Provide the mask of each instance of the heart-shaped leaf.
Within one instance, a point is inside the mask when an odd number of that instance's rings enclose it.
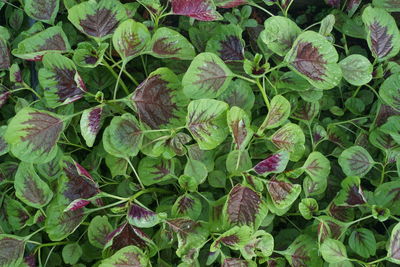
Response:
[[[43,58],[43,64],[44,68],[40,69],[39,74],[39,80],[41,85],[44,89],[45,98],[48,106],[53,108],[73,102],[83,97],[83,95],[86,91],[86,88],[81,77],[80,76],[73,61],[59,54],[53,53],[48,53]]]
[[[155,57],[160,58],[168,58],[184,60],[192,60],[195,56],[195,51],[193,45],[182,35],[178,32],[173,30],[166,27],[163,27],[158,29],[153,35],[150,44],[150,50],[149,54]]]
[[[216,28],[213,32],[212,38],[208,40],[206,47],[206,52],[210,52],[215,54],[219,56],[224,62],[236,61],[244,59],[244,42],[242,39],[242,29],[238,26],[231,24],[227,25],[221,25]]]
[[[374,57],[382,61],[390,58],[397,55],[400,50],[400,34],[395,20],[388,12],[383,9],[379,8],[373,8],[369,6],[363,10],[362,19],[366,28],[367,34],[367,41],[370,49]]]
[[[292,48],[286,56],[285,59],[291,69],[295,71],[310,82],[314,87],[321,89],[330,89],[338,85],[341,79],[342,75],[341,69],[337,63],[338,59],[338,54],[336,50],[330,42],[326,38],[321,35],[311,31],[306,31],[298,36]]]
[[[341,153],[338,160],[339,164],[342,168],[343,172],[348,176],[357,176],[362,177],[366,175],[370,171],[374,164],[374,161],[367,150],[360,146],[352,146]]]
[[[149,262],[149,258],[136,246],[131,245],[123,248],[118,251],[112,256],[104,260],[100,263],[99,267],[116,267],[120,266],[133,267],[144,267],[148,266]]]
[[[153,184],[162,182],[175,177],[174,172],[174,161],[159,158],[144,157],[140,162],[138,168],[138,173],[141,180],[145,186],[151,185]]]
[[[199,20],[204,21],[208,21],[219,20],[223,18],[216,10],[215,3],[211,0],[196,0],[192,1],[182,0],[172,0],[171,2],[172,6],[172,10],[173,14],[187,16]]]
[[[264,21],[264,26],[265,28],[263,32],[261,32],[261,39],[267,46],[271,50],[275,53],[281,56],[285,56],[292,47],[293,43],[301,32],[301,30],[296,23],[289,19],[285,17],[279,16],[273,16]]]
[[[229,85],[234,75],[221,59],[216,55],[212,53],[201,53],[194,58],[190,66],[182,79],[183,90],[186,95],[187,96],[194,99],[207,98],[214,98],[219,96]]]
[[[342,70],[343,78],[352,85],[359,86],[369,83],[372,79],[372,75],[373,67],[369,60],[365,57],[357,54],[353,54],[340,61],[339,64]]]
[[[400,1],[398,0],[373,0],[373,5],[376,7],[383,8],[389,12],[399,12],[400,10]]]
[[[189,194],[184,194],[177,199],[171,209],[171,212],[173,216],[178,217],[188,217],[193,220],[197,220],[201,213],[202,209],[202,205],[200,200],[194,196]]]
[[[24,3],[24,9],[27,14],[31,17],[36,20],[39,20],[50,24],[54,24],[54,21],[57,15],[59,8],[59,0],[26,0]]]
[[[360,178],[356,176],[349,176],[341,182],[342,189],[339,192],[335,200],[335,204],[339,206],[339,205],[352,206],[357,206],[362,205],[367,203],[367,201],[365,197],[362,189],[360,185]]]
[[[329,161],[324,155],[319,152],[312,152],[308,157],[302,168],[303,168],[306,173],[312,178],[317,179],[326,179],[329,175],[331,167]]]
[[[399,97],[400,91],[400,73],[395,73],[397,74],[392,74],[389,78],[385,79],[380,88],[379,93],[384,102],[386,102],[389,106],[395,108],[396,112],[400,111],[400,95]]]
[[[26,204],[35,208],[41,208],[47,205],[53,197],[53,193],[49,187],[36,173],[34,169],[32,164],[22,162],[19,166],[18,170],[15,176],[15,181],[14,185],[17,197]]]
[[[233,137],[233,140],[236,146],[237,151],[246,147],[250,141],[253,135],[253,131],[250,127],[250,119],[245,111],[238,107],[234,106],[229,111],[227,115],[227,122],[231,133]]]
[[[152,227],[160,222],[160,219],[156,213],[148,209],[143,207],[136,204],[132,204],[129,208],[128,214],[127,215],[127,219],[129,223],[137,227],[144,228],[148,228]]]
[[[97,135],[101,128],[103,121],[103,107],[101,106],[97,106],[99,107],[96,107],[84,110],[81,117],[80,124],[81,133],[86,142],[87,147],[92,147],[96,138]]]
[[[186,127],[190,132],[199,145],[200,149],[207,150],[213,149],[223,142],[226,138],[229,132],[226,120],[226,116],[228,108],[228,105],[224,102],[211,99],[203,99],[191,101],[188,107],[188,111]]]
[[[259,136],[265,129],[272,129],[278,127],[284,123],[288,118],[290,114],[291,108],[289,101],[284,97],[280,95],[276,95],[271,101],[270,106],[266,119],[260,127],[258,132]]]
[[[256,173],[260,175],[266,176],[271,173],[280,173],[284,171],[289,161],[289,154],[290,153],[285,150],[281,151],[273,154],[267,158],[260,162],[253,168]]]
[[[62,26],[54,26],[35,34],[32,36],[25,39],[19,43],[17,48],[12,51],[12,54],[17,57],[27,60],[36,61],[40,61],[45,54],[49,52],[57,52],[59,53],[68,52],[71,48],[67,38],[61,27]]]
[[[62,119],[57,115],[52,113],[31,108],[24,108],[18,112],[16,116],[9,122],[4,138],[11,146],[11,150],[16,157],[23,161],[34,163],[44,163],[50,161],[56,156],[58,148],[56,145],[64,126]]]
[[[182,92],[180,82],[177,76],[170,70],[166,68],[160,68],[150,74],[149,77],[138,86],[132,96],[131,99],[137,110],[139,120],[146,124],[148,126],[153,129],[166,128],[173,128],[182,126],[186,112],[186,108],[188,101]]]
[[[115,31],[112,38],[113,44],[114,47],[124,61],[126,63],[132,59],[140,54],[146,47],[150,41],[151,35],[147,28],[144,24],[137,22],[132,19],[128,19],[120,24]]]
[[[118,26],[119,23],[127,19],[127,14],[123,5],[118,0],[100,0],[99,2],[93,1],[88,1],[75,5],[68,10],[68,18],[77,29],[83,33],[98,40],[103,40],[109,38],[114,32]]]
[[[17,236],[5,234],[1,234],[0,237],[0,262],[1,266],[19,266],[22,264],[23,260],[24,253],[25,247],[25,243],[22,239],[22,238]]]
[[[271,138],[272,143],[279,149],[283,149],[289,151],[289,152],[293,152],[297,144],[303,145],[305,141],[305,137],[303,132],[301,128],[296,124],[292,123],[287,123],[273,134]]]
[[[271,199],[275,206],[279,209],[285,209],[291,206],[296,199],[297,199],[301,192],[301,185],[297,184],[293,184],[282,180],[278,180],[275,178],[273,178],[267,182],[267,189],[271,198]]]

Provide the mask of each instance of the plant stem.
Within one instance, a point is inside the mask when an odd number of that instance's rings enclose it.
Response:
[[[108,63],[104,60],[103,60],[102,64],[107,68],[116,79],[118,79],[118,75]],[[124,83],[121,79],[120,84],[127,95],[129,95],[129,91],[125,83]]]
[[[41,99],[41,96],[34,90],[26,84],[24,82],[24,85],[25,87],[15,89],[10,91],[12,93],[13,93],[24,90],[28,90],[34,94],[35,94],[38,99]]]
[[[253,2],[249,3],[249,5],[253,6],[263,11],[272,17],[276,15],[273,14],[269,11],[259,5],[255,3],[251,3]]]
[[[235,77],[238,78],[242,79],[249,82],[253,84],[256,84],[256,81],[252,79],[248,78],[244,76],[235,74]]]
[[[295,0],[291,0],[287,7],[286,8],[284,13],[285,17],[288,17],[288,12],[291,6],[294,1]]]
[[[265,103],[269,112],[270,109],[270,103],[264,87],[261,84],[258,78],[256,81],[256,83],[263,97]]]
[[[121,82],[121,76],[124,69],[125,69],[126,61],[123,61],[122,66],[118,75],[118,76],[114,90],[113,99],[114,100],[116,99],[118,87],[119,85],[120,80]]]
[[[42,244],[35,248],[34,253],[35,255],[37,252],[37,251],[44,247],[55,246],[67,244],[72,242],[68,241],[61,241],[59,242],[55,242]]]
[[[129,158],[127,158],[129,157],[125,158],[128,163],[133,171],[139,183],[140,184],[142,189],[146,189],[145,188],[137,172]]]

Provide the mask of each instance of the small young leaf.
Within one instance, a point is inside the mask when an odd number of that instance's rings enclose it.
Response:
[[[270,103],[271,107],[268,112],[266,119],[260,127],[258,132],[259,136],[265,129],[272,129],[281,126],[288,118],[290,114],[291,108],[289,101],[284,97],[280,95],[277,95],[272,99]]]
[[[92,147],[94,143],[96,137],[102,125],[103,119],[103,108],[104,107],[100,106],[84,110],[81,117],[80,124],[81,133],[88,147]]]
[[[237,150],[243,149],[247,146],[251,139],[253,135],[253,131],[250,127],[250,119],[245,111],[238,107],[234,106],[228,112],[227,117],[227,121],[230,131],[232,134],[235,145]]]
[[[144,228],[148,228],[152,227],[160,222],[158,215],[154,212],[146,208],[140,206],[136,204],[132,204],[129,208],[129,210],[127,215],[127,219],[129,223],[137,227]]]
[[[285,150],[283,150],[274,154],[273,154],[267,158],[260,162],[253,168],[256,173],[260,175],[266,176],[271,173],[280,173],[284,171],[289,161],[289,153]]]
[[[299,204],[298,208],[302,216],[307,220],[309,220],[313,218],[313,213],[318,212],[319,206],[318,207],[318,203],[315,199],[311,198],[303,198]]]
[[[76,264],[79,260],[83,253],[81,246],[77,243],[71,243],[73,244],[68,244],[65,246],[64,247],[62,251],[62,255],[64,262],[64,263],[74,265],[72,264]]]
[[[327,238],[322,244],[320,248],[320,251],[324,260],[327,262],[332,264],[341,262],[345,260],[347,260],[347,254],[346,249],[342,242],[333,239]]]
[[[81,42],[80,44],[79,42],[77,49],[75,49],[73,57],[73,61],[79,66],[85,68],[94,68],[98,66],[102,61],[104,57],[104,55],[109,45],[108,43],[102,43],[97,47],[96,47],[89,42]]]
[[[358,176],[362,177],[366,175],[370,171],[374,164],[374,162],[368,151],[362,147],[358,146],[352,146],[341,153],[338,160],[339,164],[342,168],[343,172],[348,176]]]
[[[357,206],[362,205],[367,203],[367,201],[365,197],[362,189],[360,185],[360,178],[356,176],[349,176],[341,182],[342,189],[340,191],[338,195],[335,200],[335,204],[339,206],[339,205],[352,206]]]

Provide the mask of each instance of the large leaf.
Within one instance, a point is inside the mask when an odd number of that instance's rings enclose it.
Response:
[[[112,38],[114,47],[124,61],[125,63],[137,56],[144,50],[150,41],[151,35],[147,28],[144,24],[137,22],[132,19],[128,19],[120,24],[115,31]]]
[[[149,77],[138,86],[132,96],[131,99],[137,110],[139,120],[146,124],[148,126],[153,129],[166,128],[173,128],[182,126],[184,123],[184,118],[186,114],[186,108],[188,101],[182,91],[179,79],[172,71],[166,68],[160,68],[150,74]]]
[[[112,232],[112,227],[108,220],[107,216],[99,216],[101,215],[94,217],[90,222],[89,226],[88,227],[88,239],[91,245],[92,245],[98,248],[104,248],[105,244],[107,243],[107,239],[108,235]]]
[[[257,192],[253,191],[251,188],[238,184],[234,187],[233,187],[229,194],[224,207],[224,214],[226,222],[230,225],[238,225],[236,226],[246,225],[253,226],[256,230],[266,215],[267,211],[265,203]]]
[[[27,14],[31,17],[36,20],[39,20],[50,24],[54,24],[54,21],[57,15],[59,7],[59,0],[26,0],[24,3],[24,9]]]
[[[349,245],[351,249],[359,255],[364,258],[368,258],[375,255],[377,246],[374,234],[373,232],[365,228],[361,228],[354,230],[351,234],[349,238]]]
[[[0,266],[10,267],[15,266],[20,266],[20,265],[23,261],[24,252],[25,248],[25,243],[22,239],[22,238],[13,235],[1,234],[0,237]]]
[[[139,162],[138,171],[139,176],[144,185],[146,186],[165,181],[175,177],[174,172],[174,161],[161,158],[157,158],[145,157]]]
[[[351,84],[356,86],[360,86],[369,83],[372,79],[372,75],[373,67],[369,60],[365,57],[357,54],[353,54],[340,61],[339,64],[342,70],[343,78]]]
[[[265,20],[264,24],[265,28],[261,35],[262,40],[267,46],[270,50],[277,54],[281,56],[285,56],[292,47],[293,43],[301,32],[301,30],[296,23],[289,19],[285,17],[279,16],[274,16]]]
[[[68,18],[75,27],[83,33],[98,40],[106,39],[110,37],[118,26],[119,23],[127,19],[127,14],[123,5],[117,0],[100,0],[99,2],[93,1],[87,1],[76,5],[69,9],[68,10]]]
[[[338,85],[341,79],[342,75],[341,69],[337,63],[339,57],[337,51],[329,41],[323,36],[311,31],[306,31],[298,36],[292,48],[286,56],[285,59],[291,69],[295,71],[305,78],[315,87],[321,89],[330,89]]]
[[[191,101],[188,107],[188,111],[186,127],[190,132],[199,145],[200,149],[207,150],[213,149],[223,142],[227,136],[229,132],[226,120],[226,116],[228,108],[228,105],[224,102],[211,99],[203,99]]]
[[[377,7],[383,8],[390,12],[399,12],[400,10],[400,1],[398,0],[373,0],[373,4],[376,8]]]
[[[211,0],[195,0],[191,1],[183,0],[172,0],[171,2],[172,6],[172,10],[173,14],[187,16],[198,20],[205,21],[210,21],[222,19],[222,17],[216,10],[215,3]]]
[[[219,96],[228,86],[234,75],[221,59],[216,55],[212,53],[201,53],[194,58],[190,66],[182,79],[183,91],[188,97],[196,99],[205,98],[214,98]]]
[[[388,252],[387,254],[388,260],[394,263],[399,264],[400,264],[400,223],[397,223],[394,227],[392,231],[388,248]]]
[[[301,144],[299,145],[304,144],[305,140],[305,138],[304,134],[302,130],[297,124],[291,123],[287,123],[273,134],[271,137],[272,142],[277,148],[286,150],[290,152],[293,152],[296,146],[296,145]]]
[[[110,124],[104,132],[103,137],[103,142],[104,148],[107,152],[116,157],[126,158],[131,157],[137,155],[141,146],[143,137],[143,132],[142,128],[137,120],[131,113],[126,113],[121,116],[114,116]]]
[[[358,176],[362,177],[366,175],[370,171],[374,164],[374,162],[372,158],[367,150],[360,146],[352,146],[341,153],[338,160],[339,164],[342,168],[343,172],[348,176]]]
[[[101,128],[103,121],[103,108],[102,106],[99,106],[95,107],[84,110],[81,117],[80,124],[81,133],[88,147],[92,147],[96,138],[97,135]]]
[[[229,111],[227,115],[227,122],[235,144],[237,150],[243,149],[247,146],[251,139],[253,135],[253,131],[250,127],[250,119],[245,111],[238,107],[234,106]]]
[[[303,168],[306,173],[311,177],[315,179],[326,179],[329,175],[331,167],[329,161],[322,153],[318,152],[312,152],[308,157],[302,168]]]
[[[373,8],[370,6],[364,9],[362,17],[367,33],[367,41],[370,49],[374,57],[382,61],[390,58],[397,55],[400,50],[400,33],[395,20],[388,12],[383,9],[377,8]]]
[[[27,107],[21,110],[13,117],[8,126],[4,138],[11,146],[11,150],[14,155],[23,161],[35,163],[44,163],[50,161],[56,156],[58,148],[56,145],[64,126],[63,120],[55,114]]]
[[[394,108],[398,111],[400,111],[400,73],[396,73],[394,74],[393,74],[388,78],[384,80],[380,88],[379,93],[384,102],[386,102],[389,106]]]
[[[148,53],[153,56],[159,58],[168,58],[184,60],[192,60],[195,56],[195,51],[193,45],[182,35],[178,32],[166,27],[163,27],[158,29],[153,35],[150,44],[150,50]]]
[[[285,209],[291,206],[301,193],[301,185],[297,184],[293,184],[282,180],[278,180],[275,178],[273,178],[267,182],[267,189],[273,203],[279,209]]]
[[[284,171],[289,161],[289,153],[285,150],[283,150],[273,154],[257,164],[253,169],[257,174],[265,176],[271,173],[280,173]]]
[[[48,107],[53,108],[73,102],[83,97],[83,95],[86,91],[86,88],[81,77],[80,76],[73,61],[59,54],[53,53],[48,53],[43,58],[43,64],[44,68],[40,69],[39,74],[39,80],[41,85],[44,89],[44,93]]]
[[[25,39],[19,43],[17,48],[12,51],[12,54],[17,57],[28,60],[35,60],[33,61],[41,60],[44,55],[49,52],[56,52],[60,53],[64,52],[68,52],[71,48],[67,38],[61,27],[62,26],[54,26],[35,34],[32,36]]]
[[[230,82],[228,87],[218,98],[218,100],[221,100],[229,104],[231,107],[236,106],[246,111],[250,111],[253,106],[255,101],[254,93],[249,83],[245,81],[240,79],[235,80]]]
[[[212,38],[208,40],[206,47],[206,52],[216,53],[223,61],[227,62],[231,61],[244,60],[244,42],[242,39],[242,29],[238,26],[231,24],[227,25],[221,25],[216,28],[213,32]]]
[[[260,127],[258,132],[259,136],[265,129],[272,129],[278,127],[284,123],[288,118],[290,114],[291,108],[289,101],[284,97],[280,95],[276,95],[271,101],[269,110],[266,118],[262,125]]]
[[[18,198],[26,204],[35,208],[40,208],[45,206],[49,203],[53,196],[53,193],[49,187],[36,173],[34,169],[32,164],[22,162],[19,166],[18,170],[15,176],[15,181],[14,185],[15,189],[15,193]]]
[[[137,247],[132,245],[123,248],[118,251],[112,256],[111,257],[104,260],[100,263],[99,267],[117,267],[121,266],[132,267],[144,267],[148,266],[149,262],[149,261],[148,257]]]

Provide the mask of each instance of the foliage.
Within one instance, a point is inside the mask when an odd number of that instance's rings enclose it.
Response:
[[[0,266],[101,266],[296,266],[393,266],[400,263],[400,63],[399,0],[332,0],[307,2],[290,0],[27,0],[0,0]]]

